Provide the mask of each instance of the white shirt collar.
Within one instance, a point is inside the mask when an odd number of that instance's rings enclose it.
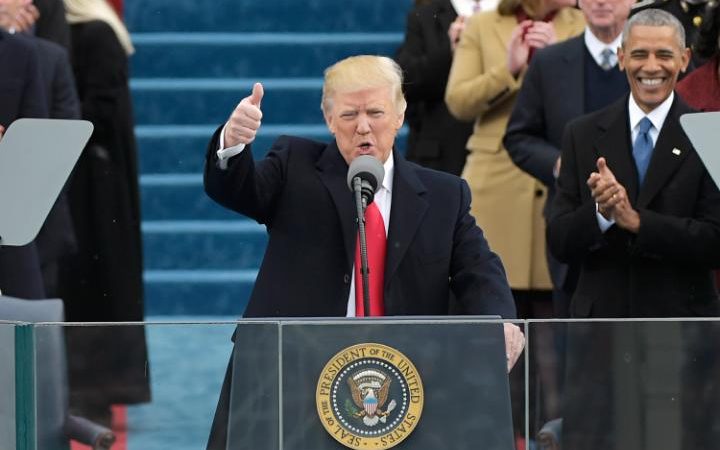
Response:
[[[389,156],[383,165],[384,171],[385,172],[382,184],[382,187],[388,191],[388,192],[392,192],[392,186],[394,175],[394,156],[392,150]]]
[[[474,11],[474,6],[476,2],[473,0],[451,0],[452,5],[455,11],[459,16],[463,16],[468,17],[472,15]],[[484,11],[495,10],[499,1],[500,0],[480,0],[480,7],[481,5],[480,11]]]
[[[621,44],[622,34],[618,35],[610,44],[607,44],[598,39],[592,32],[589,27],[586,27],[584,33],[584,43],[595,61],[600,67],[602,60],[602,52],[605,48],[609,48],[615,56],[615,65],[617,62],[617,49]]]
[[[667,99],[649,113],[645,113],[637,104],[632,94],[629,97],[629,111],[630,129],[633,130],[637,127],[642,118],[647,117],[652,122],[653,126],[657,131],[661,130],[665,120],[674,100],[674,92],[671,92]]]

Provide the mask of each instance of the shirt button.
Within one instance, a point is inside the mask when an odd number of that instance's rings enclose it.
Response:
[[[348,284],[350,281],[350,276],[347,274],[345,274],[343,279],[345,284]]]

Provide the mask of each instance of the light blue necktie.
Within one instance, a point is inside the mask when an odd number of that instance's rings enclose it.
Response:
[[[603,70],[608,71],[614,67],[614,61],[611,59],[614,55],[613,51],[608,48],[604,48],[601,53],[601,61],[600,65]]]
[[[633,154],[638,172],[639,178],[639,184],[642,185],[653,151],[653,142],[651,137],[649,131],[653,126],[652,122],[645,116],[639,123],[639,132],[635,140],[633,147]]]

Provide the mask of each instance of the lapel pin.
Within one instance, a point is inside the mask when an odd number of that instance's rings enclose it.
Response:
[[[677,156],[679,156],[681,154],[681,150],[680,150],[677,148],[673,148],[672,153]]]

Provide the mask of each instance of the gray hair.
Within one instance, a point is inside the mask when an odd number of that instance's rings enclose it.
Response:
[[[669,13],[659,9],[652,8],[642,10],[635,14],[632,14],[625,24],[622,35],[622,47],[624,48],[629,37],[631,29],[635,26],[652,26],[656,27],[667,26],[674,28],[676,37],[680,48],[685,50],[686,46],[686,40],[685,31],[681,23],[676,17]]]

